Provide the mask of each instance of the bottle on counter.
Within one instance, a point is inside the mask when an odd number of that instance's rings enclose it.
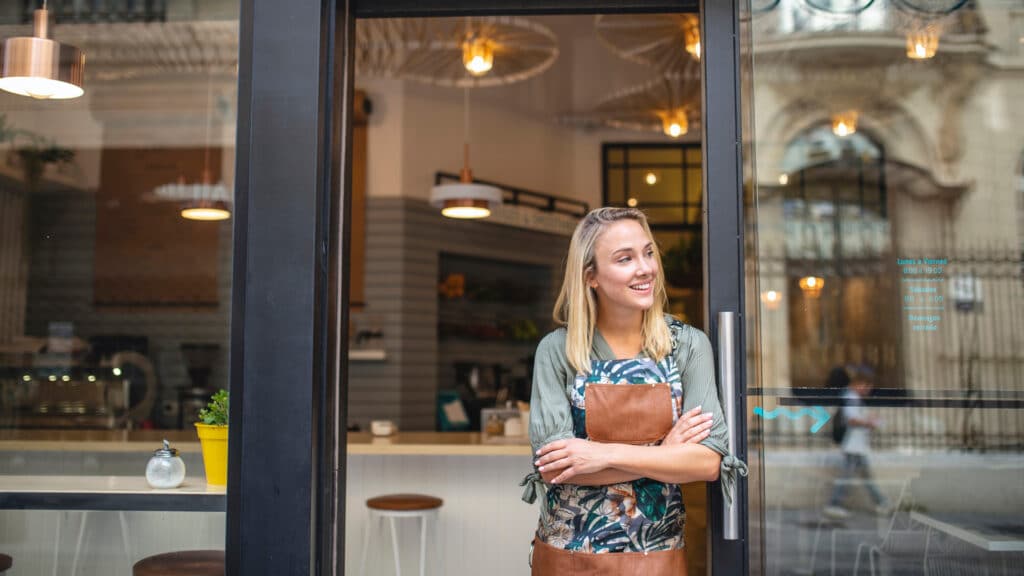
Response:
[[[162,448],[155,450],[146,467],[146,480],[151,487],[159,489],[169,489],[178,487],[183,483],[185,476],[185,464],[178,454],[178,450],[170,447],[168,442],[165,438]]]

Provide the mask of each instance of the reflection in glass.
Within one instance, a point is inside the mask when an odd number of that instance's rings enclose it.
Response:
[[[15,572],[27,574],[129,574],[134,563],[151,554],[190,549],[224,549],[224,513],[197,510],[195,495],[208,497],[204,466],[194,426],[195,412],[228,383],[227,356],[231,296],[232,220],[200,221],[183,218],[183,210],[206,208],[229,214],[233,204],[238,43],[237,3],[160,2],[50,2],[49,37],[63,46],[76,46],[86,57],[81,97],[65,100],[41,100],[0,92],[0,387],[0,477],[4,492],[48,487],[66,510],[0,510],[0,533],[19,536],[4,539],[2,553],[12,556]],[[174,489],[176,503],[153,502],[146,465],[165,439],[178,451],[185,482]],[[23,36],[41,2],[23,2],[0,13],[0,40]],[[108,511],[99,512],[58,493],[92,489]],[[123,492],[132,492],[153,507],[151,512],[130,512]]]
[[[763,573],[870,573],[914,574],[998,572],[1021,558],[1024,512],[1024,320],[1024,202],[1018,192],[1023,144],[1013,127],[1024,121],[1018,101],[1024,92],[1024,54],[1013,23],[1020,21],[1020,7],[1009,1],[895,0],[890,2],[781,0],[751,3],[743,43],[749,66],[743,79],[748,161],[748,305],[757,315],[750,344],[751,382],[759,412],[750,416],[757,465],[753,479],[765,511],[752,533],[763,552]],[[1016,542],[997,553],[994,541]]]

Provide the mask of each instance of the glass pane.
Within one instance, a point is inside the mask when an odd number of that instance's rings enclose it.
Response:
[[[670,312],[691,325],[701,327],[703,322],[703,294],[701,289],[703,281],[703,257],[700,231],[671,231],[659,230],[654,233],[661,253],[670,305]]]
[[[689,164],[702,164],[702,150],[698,147],[690,147],[686,149],[686,162]]]
[[[683,150],[678,148],[656,147],[657,148],[637,147],[630,147],[628,150],[628,157],[631,165],[642,164],[669,164],[678,165],[682,163],[683,157]]]
[[[623,148],[610,147],[605,150],[606,155],[605,157],[607,162],[611,164],[620,164],[624,163],[625,159],[625,152]]]
[[[630,169],[629,174],[629,184],[630,196],[638,199],[641,205],[651,203],[668,203],[683,204],[682,170],[677,168],[670,169],[658,168],[650,169]]]
[[[687,183],[686,184],[686,203],[698,205],[702,204],[702,175],[700,166],[688,168],[686,174]]]
[[[153,554],[184,550],[224,550],[225,529],[224,503],[224,479],[212,461],[205,465],[194,422],[213,394],[227,388],[233,245],[232,226],[237,105],[238,2],[228,0],[212,8],[201,2],[49,2],[49,37],[64,46],[77,48],[84,56],[84,94],[72,99],[38,99],[0,91],[0,216],[4,231],[0,244],[0,498],[1,553],[13,558],[14,572],[24,574],[130,574],[134,563]],[[38,2],[25,2],[0,14],[0,37],[25,36]],[[17,510],[21,491],[46,491],[49,510]],[[150,512],[128,511],[127,492],[156,508]],[[179,453],[160,456],[146,467],[165,438]],[[92,498],[64,499],[63,492],[93,492]]]
[[[605,184],[608,196],[605,202],[609,205],[625,205],[626,198],[625,197],[626,184],[625,179],[625,170],[616,168],[612,168],[607,170],[605,178]]]
[[[751,2],[743,19],[743,99],[747,201],[748,309],[757,313],[749,326],[751,479],[764,514],[753,517],[752,537],[763,552],[763,574],[853,573],[868,563],[892,574],[1002,573],[1021,557],[1024,528],[1024,347],[1020,338],[1024,319],[1022,142],[999,121],[1020,124],[1024,73],[991,63],[1017,61],[1024,55],[1019,2],[833,2]],[[985,63],[966,55],[977,48],[986,52]]]

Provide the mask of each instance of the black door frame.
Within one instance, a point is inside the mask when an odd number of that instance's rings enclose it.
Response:
[[[227,536],[227,573],[231,575],[340,574],[344,571],[344,520],[347,387],[343,381],[347,372],[349,155],[353,82],[353,35],[355,18],[427,16],[652,12],[701,12],[704,44],[704,125],[707,325],[717,346],[717,312],[734,311],[739,315],[737,350],[743,350],[743,252],[738,24],[739,0],[289,0],[241,0],[233,287],[230,368],[231,404]],[[736,494],[740,508],[740,541],[721,539],[722,496],[717,482],[709,487],[712,574],[746,574],[749,567],[746,481],[740,481]],[[745,414],[743,354],[737,354],[734,368],[740,388],[734,401],[737,414]],[[746,459],[745,418],[729,423],[739,428],[737,456]]]

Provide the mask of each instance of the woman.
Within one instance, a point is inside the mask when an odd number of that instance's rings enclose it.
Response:
[[[729,457],[723,466],[727,433],[715,387],[712,350],[705,334],[663,313],[667,302],[660,257],[643,212],[630,208],[600,208],[589,213],[578,225],[571,240],[563,284],[555,306],[554,318],[562,327],[544,337],[536,352],[529,432],[537,466],[523,499],[533,502],[538,483],[544,492],[532,556],[533,575],[609,574],[657,576],[686,574],[683,538],[684,512],[679,483],[717,480],[719,473],[746,472],[742,464]]]

